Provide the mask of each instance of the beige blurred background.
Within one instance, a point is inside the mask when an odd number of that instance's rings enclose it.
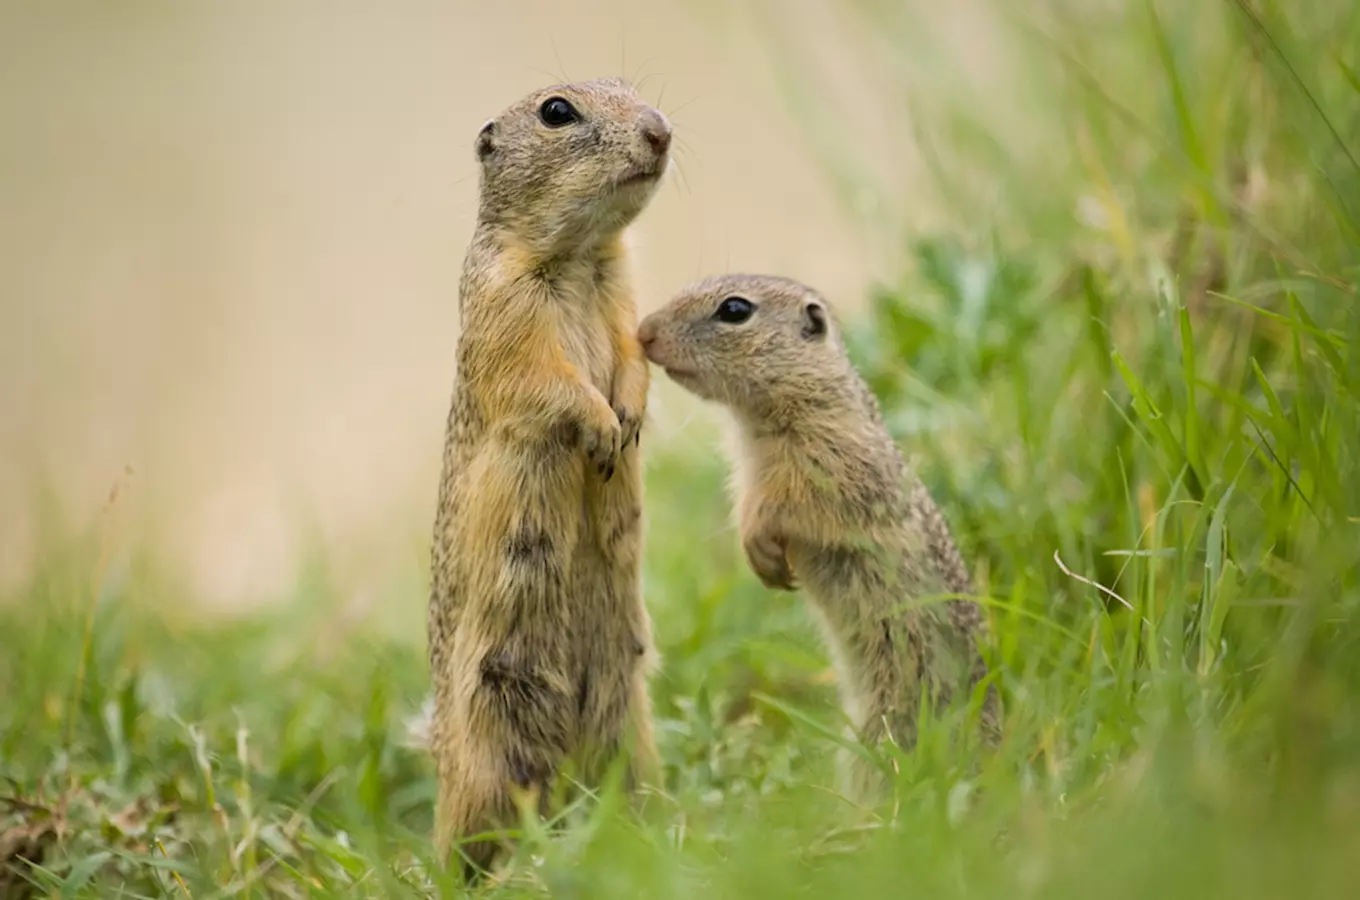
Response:
[[[646,310],[692,276],[729,268],[777,271],[805,279],[850,306],[873,278],[892,271],[895,236],[852,212],[875,199],[837,197],[794,116],[816,116],[816,128],[847,131],[895,190],[910,176],[912,155],[897,130],[885,128],[852,36],[839,23],[836,2],[748,5],[674,2],[46,3],[0,0],[0,581],[14,586],[30,565],[38,538],[33,506],[40,485],[52,489],[70,525],[88,524],[128,465],[136,472],[121,501],[129,537],[184,575],[197,596],[222,604],[250,604],[287,592],[306,541],[318,541],[348,586],[381,584],[394,567],[420,566],[428,538],[457,329],[455,285],[477,202],[471,143],[479,124],[522,94],[558,79],[641,73],[643,94],[672,114],[683,145],[668,181],[635,229],[637,284]],[[811,40],[841,78],[835,104],[788,102],[766,35],[770,15]],[[652,408],[665,441],[683,441],[695,413],[662,385]]]

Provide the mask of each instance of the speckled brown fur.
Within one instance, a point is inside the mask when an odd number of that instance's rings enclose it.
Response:
[[[690,392],[728,407],[736,422],[733,482],[741,541],[751,567],[769,588],[805,590],[823,629],[838,672],[843,705],[859,733],[870,742],[889,736],[905,749],[915,745],[917,716],[925,690],[945,705],[988,674],[977,644],[987,626],[978,604],[967,600],[912,604],[934,593],[972,594],[971,580],[942,515],[917,477],[910,471],[883,423],[878,402],[848,360],[836,321],[825,299],[805,285],[783,278],[735,274],[706,279],[684,288],[669,304],[643,321],[638,334],[649,359]],[[994,742],[1001,722],[996,689],[989,684],[982,712],[983,737]],[[754,303],[756,311],[742,323],[720,321],[716,313],[721,303],[732,296]],[[850,790],[863,797],[874,792],[875,772],[858,763],[849,771]]]
[[[556,772],[569,760],[588,782],[629,746],[633,781],[650,778],[656,769],[647,681],[654,659],[650,620],[641,597],[642,496],[638,444],[649,381],[648,367],[635,338],[636,312],[620,235],[647,203],[666,167],[671,126],[623,81],[609,79],[547,88],[519,101],[485,126],[475,142],[482,169],[479,220],[465,260],[460,292],[461,331],[433,540],[429,641],[434,700],[429,742],[437,765],[436,846],[444,857],[459,839],[516,822],[511,790],[517,786],[547,797]],[[551,128],[539,116],[544,101],[563,97],[577,109],[581,120]],[[484,840],[462,846],[463,853],[480,868],[491,864],[499,847]]]

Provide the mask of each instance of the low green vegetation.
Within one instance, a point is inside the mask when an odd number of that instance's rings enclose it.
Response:
[[[579,801],[547,828],[528,823],[509,873],[487,895],[583,897],[1334,897],[1360,873],[1360,11],[1352,4],[1148,3],[1040,4],[1022,21],[1007,20],[1005,97],[958,91],[911,104],[949,225],[905,241],[901,281],[881,286],[852,328],[854,353],[969,554],[997,636],[991,651],[1008,709],[1005,742],[993,756],[950,747],[928,722],[916,753],[894,755],[898,790],[883,811],[857,810],[830,790],[838,715],[824,652],[797,596],[765,592],[745,568],[728,525],[722,466],[709,455],[651,446],[646,584],[665,664],[653,687],[668,784],[635,815],[614,786]],[[414,571],[380,610],[349,622],[337,614],[323,559],[305,572],[291,601],[225,624],[185,617],[176,585],[138,558],[110,567],[104,529],[76,536],[54,527],[32,579],[0,608],[0,896],[89,897],[426,897],[440,884],[428,861],[433,771],[404,733],[425,692],[422,573]],[[872,54],[908,54],[915,23],[883,4],[853,4]]]

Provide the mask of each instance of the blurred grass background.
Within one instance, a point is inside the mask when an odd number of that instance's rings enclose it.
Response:
[[[669,783],[636,818],[612,788],[571,808],[552,831],[529,830],[500,895],[580,896],[1335,897],[1360,871],[1360,488],[1355,480],[1360,432],[1360,143],[1360,9],[1345,3],[1210,2],[973,3],[946,25],[900,5],[862,0],[789,17],[776,3],[749,6],[786,107],[852,220],[895,243],[895,268],[847,306],[856,358],[956,529],[993,619],[1008,720],[1003,748],[987,759],[957,754],[927,727],[885,811],[856,811],[827,790],[836,713],[824,655],[797,598],[764,591],[740,563],[710,425],[665,391],[648,464],[647,592],[665,665],[653,688]],[[116,499],[92,526],[75,528],[56,513],[35,516],[38,560],[0,611],[0,856],[11,860],[0,894],[25,880],[61,896],[426,896],[433,890],[426,843],[433,775],[403,733],[425,690],[422,567],[403,569],[381,601],[352,603],[321,540],[281,603],[226,621],[201,619],[181,578],[130,539]],[[819,52],[832,32],[858,49],[852,67],[880,89],[849,103],[844,61]],[[900,138],[905,169],[923,160],[926,177],[905,178],[870,149]],[[873,143],[836,116],[882,122]]]

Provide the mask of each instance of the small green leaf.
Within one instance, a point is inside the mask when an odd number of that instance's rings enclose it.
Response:
[[[1207,468],[1202,457],[1199,419],[1195,389],[1196,381],[1196,362],[1192,330],[1188,309],[1182,305],[1179,310],[1179,324],[1183,373],[1186,392],[1184,416],[1184,429],[1186,452],[1189,462],[1196,472],[1203,474],[1207,472]]]
[[[1133,398],[1134,410],[1152,433],[1163,454],[1165,465],[1174,472],[1187,464],[1187,455],[1184,448],[1172,432],[1164,417],[1149,395],[1141,381],[1117,351],[1113,356],[1113,360]],[[1190,473],[1191,478],[1187,488],[1195,499],[1202,498],[1202,478],[1192,467]]]
[[[74,898],[81,889],[114,854],[107,851],[100,851],[77,862],[62,883],[60,889],[60,897],[65,898]]]

